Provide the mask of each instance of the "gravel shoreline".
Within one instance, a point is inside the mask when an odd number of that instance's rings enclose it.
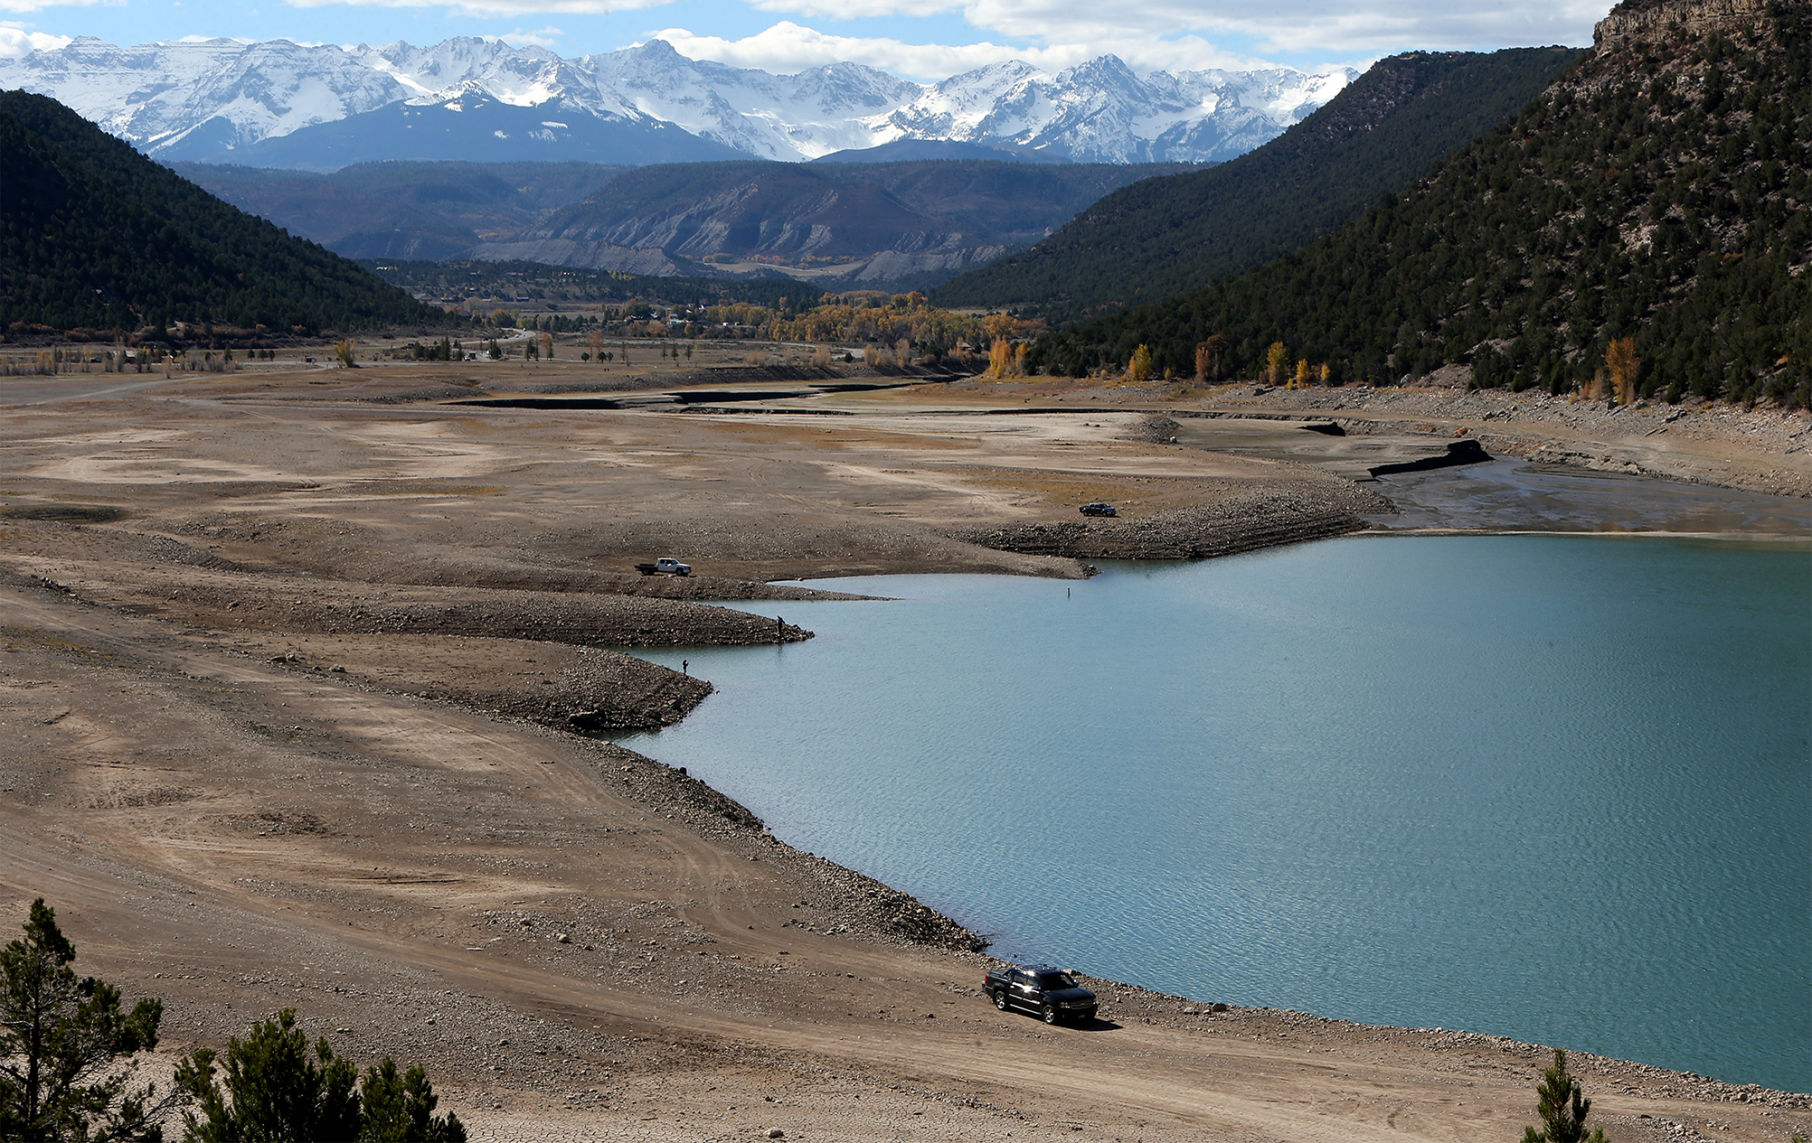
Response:
[[[1288,390],[1227,385],[1204,398],[1212,408],[1173,415],[1322,418],[1360,436],[1408,429],[1433,438],[1472,435],[1492,454],[1595,472],[1609,472],[1797,497],[1812,497],[1812,466],[1806,453],[1812,442],[1812,415],[1805,410],[1748,409],[1722,404],[1669,404],[1644,401],[1631,406],[1551,396],[1538,390],[1521,393],[1429,387]]]

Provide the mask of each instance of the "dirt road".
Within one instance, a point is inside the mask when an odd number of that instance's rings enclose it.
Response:
[[[481,1139],[722,1140],[1070,1139],[1367,1141],[1515,1139],[1532,1119],[1544,1049],[1456,1032],[1374,1028],[1154,994],[1102,981],[1103,1021],[1059,1029],[994,1011],[977,988],[986,959],[960,927],[882,885],[777,842],[743,808],[661,764],[569,731],[576,713],[658,721],[682,716],[709,685],[599,647],[756,641],[770,633],[702,600],[798,594],[767,579],[854,571],[959,570],[1076,575],[1128,525],[1169,542],[1200,542],[1251,503],[1285,517],[1350,513],[1368,494],[1298,458],[1239,456],[1167,444],[1136,393],[953,386],[739,404],[735,410],[528,410],[358,399],[434,384],[429,372],[369,370],[370,376],[249,374],[12,406],[0,432],[0,920],[15,925],[36,895],[52,902],[87,971],[165,1000],[167,1048],[219,1043],[283,1006],[361,1063],[385,1054],[427,1064],[444,1101]],[[1812,1101],[1578,1055],[1572,1060],[1613,1140],[1780,1139],[1812,1130]],[[1070,538],[1064,554],[1001,550],[974,541],[1041,528]],[[700,569],[690,580],[635,575],[633,562],[676,553]],[[1075,504],[1102,497],[1121,504],[1122,520],[1081,522]],[[1805,464],[1780,446],[1774,468]]]

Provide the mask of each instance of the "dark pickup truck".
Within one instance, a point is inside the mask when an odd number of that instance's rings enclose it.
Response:
[[[1003,969],[989,970],[984,979],[984,990],[999,1010],[1017,1009],[1039,1015],[1048,1025],[1068,1020],[1078,1022],[1092,1020],[1097,1014],[1097,998],[1090,990],[1080,985],[1070,973],[1048,965],[1011,965]]]

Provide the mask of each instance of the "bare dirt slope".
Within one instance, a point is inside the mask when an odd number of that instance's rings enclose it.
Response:
[[[1022,403],[1052,409],[1110,408],[1161,411],[1176,417],[1181,442],[1240,456],[1297,461],[1360,480],[1370,467],[1429,455],[1455,440],[1476,439],[1491,454],[1593,471],[1653,477],[1799,497],[1812,496],[1812,418],[1803,410],[1742,409],[1728,405],[1643,402],[1633,406],[1550,395],[1544,392],[1469,391],[1462,387],[1287,389],[1244,383],[1181,391],[1173,383],[1087,389],[1039,378],[1025,384]],[[988,403],[999,398],[1000,386],[951,386],[955,399]],[[1308,424],[1338,424],[1344,435],[1331,436],[1301,431]]]
[[[1090,521],[1069,555],[994,550],[974,538],[1074,525],[1078,500],[1116,499],[1130,524],[1190,544],[1239,526],[1238,503],[1348,515],[1367,495],[1299,461],[1230,456],[1159,443],[1143,411],[1072,412],[1099,393],[1051,391],[1052,412],[984,415],[985,393],[945,388],[828,403],[788,400],[731,411],[546,411],[358,400],[360,385],[430,386],[429,374],[334,380],[332,400],[311,400],[309,374],[184,381],[114,392],[37,381],[0,427],[0,921],[44,895],[79,948],[79,967],[165,1000],[167,1047],[217,1044],[285,1005],[360,1062],[385,1054],[427,1063],[445,1102],[483,1139],[824,1139],[1466,1140],[1516,1138],[1532,1114],[1543,1049],[1442,1030],[1380,1029],[1152,994],[1102,981],[1104,1020],[1088,1028],[1050,1028],[986,1005],[972,936],[906,896],[774,840],[746,810],[675,770],[564,728],[586,711],[631,721],[679,717],[709,685],[601,647],[808,638],[700,600],[799,597],[767,578],[848,571],[978,570],[1077,576],[1117,523]],[[1812,1130],[1812,1101],[1577,1055],[1573,1061],[1614,1140],[1780,1139]],[[638,577],[631,564],[659,553],[687,557],[701,572],[689,580]],[[1006,388],[995,405],[1030,404],[1027,390]]]

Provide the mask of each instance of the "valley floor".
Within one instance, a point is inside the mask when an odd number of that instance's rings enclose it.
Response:
[[[1370,465],[1439,452],[1464,429],[1494,451],[1804,495],[1812,489],[1803,415],[1629,410],[1437,392],[1178,393],[1053,382],[959,382],[680,406],[537,409],[450,404],[447,396],[522,392],[525,373],[403,366],[173,378],[0,379],[0,726],[0,929],[43,895],[78,948],[78,969],[165,1000],[165,1049],[216,1045],[284,1006],[361,1064],[386,1054],[426,1064],[444,1103],[482,1140],[990,1140],[1513,1140],[1531,1122],[1545,1049],[1467,1033],[1367,1027],[1102,983],[1102,1022],[1055,1029],[988,1006],[970,934],[900,893],[779,842],[741,807],[661,763],[570,731],[671,722],[706,696],[710,684],[601,647],[756,643],[809,636],[701,601],[804,596],[770,581],[816,575],[945,570],[1081,576],[1088,558],[1203,554],[1357,529],[1383,502],[1349,478]],[[1781,1140],[1812,1131],[1812,1100],[1576,1054],[1573,1066],[1612,1140]],[[688,560],[692,578],[642,577],[633,567],[660,554]],[[1306,432],[1281,416],[1343,419],[1346,436]],[[1121,507],[1116,520],[1083,519],[1075,506],[1099,498]]]

